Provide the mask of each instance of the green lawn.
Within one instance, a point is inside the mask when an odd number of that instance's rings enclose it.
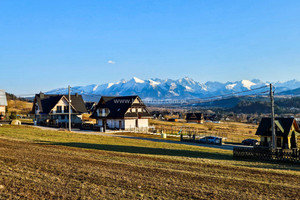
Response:
[[[0,131],[0,199],[16,199],[20,198],[35,199],[233,199],[295,199],[300,197],[300,167],[287,165],[232,160],[232,151],[185,145],[164,143],[122,138],[80,134],[61,131],[47,131],[32,127],[16,126],[1,126]]]

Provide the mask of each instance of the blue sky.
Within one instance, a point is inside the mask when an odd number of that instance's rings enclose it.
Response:
[[[175,79],[187,76],[201,82],[212,81],[219,81],[223,82],[257,78],[266,81],[284,81],[292,79],[300,79],[300,1],[284,1],[240,0],[236,1],[192,0],[137,0],[103,1],[99,0],[79,1],[3,0],[0,4],[0,57],[1,81],[0,88],[16,94],[30,94],[70,85],[79,85],[98,84],[117,81],[121,79],[129,79],[134,76],[144,79],[153,78],[170,78]]]

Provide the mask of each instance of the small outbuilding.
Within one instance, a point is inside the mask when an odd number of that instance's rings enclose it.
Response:
[[[291,149],[298,148],[297,141],[297,136],[299,136],[300,135],[300,131],[299,126],[295,118],[275,118],[275,123],[276,143],[276,147],[278,148],[287,149]],[[256,135],[260,136],[261,138],[261,145],[266,146],[270,146],[272,142],[272,131],[271,118],[262,118],[262,119],[257,130]]]
[[[195,123],[202,124],[204,122],[204,118],[202,113],[187,113],[186,115],[186,119],[187,123]]]
[[[4,117],[6,113],[6,106],[8,105],[7,102],[6,94],[4,90],[0,90],[0,119],[4,118]]]

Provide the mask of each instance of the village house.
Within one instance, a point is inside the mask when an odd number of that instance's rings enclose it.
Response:
[[[35,120],[37,124],[42,125],[58,127],[67,127],[69,122],[69,100],[68,95],[47,95],[43,93],[35,94],[34,105],[33,103],[32,113],[35,114]],[[82,121],[82,114],[88,113],[81,95],[76,94],[71,96],[71,122],[73,127],[77,127],[81,125]]]
[[[145,105],[142,101],[139,96],[102,96],[93,113],[90,117],[97,120],[97,126],[103,129],[104,132],[106,129],[120,129],[127,130],[139,128],[148,128],[148,120],[152,117]]]
[[[7,102],[6,94],[4,90],[0,90],[0,120],[3,119],[6,113],[6,106],[8,105]]]
[[[186,119],[187,123],[195,123],[202,124],[204,122],[204,118],[202,113],[187,113],[186,115]]]
[[[288,149],[293,149],[298,147],[297,144],[297,136],[299,136],[300,135],[300,131],[299,126],[295,118],[275,118],[275,126],[276,140],[276,144],[277,148]],[[270,146],[272,141],[272,133],[271,118],[262,118],[262,119],[257,130],[256,135],[260,136],[261,138],[261,145],[266,146]]]

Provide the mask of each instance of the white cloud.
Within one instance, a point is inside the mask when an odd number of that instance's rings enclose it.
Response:
[[[107,63],[110,64],[115,64],[115,61],[110,60],[109,59]]]

